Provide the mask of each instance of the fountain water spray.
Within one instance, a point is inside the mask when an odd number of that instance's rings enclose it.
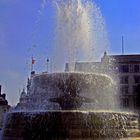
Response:
[[[3,132],[2,140],[57,140],[94,140],[104,139],[111,140],[119,140],[122,138],[140,136],[138,120],[138,116],[136,114],[119,112],[115,111],[115,97],[112,89],[115,87],[111,77],[104,74],[81,72],[62,72],[58,73],[44,73],[32,76],[29,87],[29,91],[26,102],[24,103],[24,107],[27,110],[22,110],[22,105],[19,111],[11,112],[7,115]],[[57,24],[55,29],[56,33],[55,44],[56,42],[56,52],[55,56],[58,67],[66,60],[70,62],[79,60],[90,61],[95,57],[97,61],[99,55],[106,49],[106,39],[103,39],[106,34],[104,30],[104,22],[99,9],[95,4],[89,1],[75,0],[54,0],[56,7],[56,20]],[[93,54],[97,54],[94,57]]]
[[[100,10],[96,5],[95,3],[90,1],[74,0],[56,0],[54,1],[56,8],[56,26],[55,30],[56,34],[55,39],[55,61],[54,59],[56,70],[58,70],[62,64],[66,62],[85,61],[97,61],[103,53],[107,49],[108,45],[107,35],[105,29],[105,23]],[[58,52],[62,52],[59,55]]]

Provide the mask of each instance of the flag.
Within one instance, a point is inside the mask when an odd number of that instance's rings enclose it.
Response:
[[[32,65],[35,64],[36,60],[32,57]]]

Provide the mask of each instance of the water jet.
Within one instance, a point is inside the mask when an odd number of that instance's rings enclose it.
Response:
[[[35,140],[44,140],[48,139],[51,140],[58,139],[62,140],[67,139],[103,139],[119,139],[123,138],[132,137],[135,135],[140,135],[139,131],[138,116],[133,113],[126,113],[122,112],[112,111],[111,106],[114,104],[108,104],[109,100],[105,102],[102,102],[107,93],[109,93],[114,84],[112,82],[111,78],[107,76],[102,74],[84,73],[54,73],[52,74],[42,74],[34,76],[32,80],[30,95],[30,99],[27,103],[27,111],[22,110],[9,113],[6,118],[5,126],[3,132],[3,140],[26,140],[30,139]],[[91,109],[85,104],[90,104]],[[103,105],[98,106],[98,102]],[[100,96],[96,96],[99,94]]]
[[[72,140],[112,140],[116,140],[132,138],[140,136],[138,118],[138,114],[116,111],[118,107],[114,90],[116,86],[110,75],[88,72],[55,72],[53,73],[43,73],[34,75],[31,79],[31,84],[29,90],[28,99],[24,110],[16,110],[7,114],[3,132],[2,140]],[[98,8],[90,2],[84,2],[81,0],[73,0],[63,1],[56,0],[57,10],[57,23],[56,46],[57,54],[59,50],[63,51],[62,56],[66,55],[70,53],[70,62],[76,60],[76,51],[79,51],[85,61],[91,61],[93,45],[94,47],[95,54],[101,54],[101,47],[98,47],[102,39],[101,38],[97,39],[99,35],[104,35],[106,34],[99,31],[103,31],[103,22],[101,14]],[[94,9],[94,33],[88,31],[92,29],[90,17],[90,9]],[[57,60],[58,58],[61,63],[67,59],[62,59],[60,55],[55,55]],[[55,62],[60,66],[61,64],[56,61]],[[101,24],[100,28],[96,28]],[[104,42],[101,46],[106,43]]]

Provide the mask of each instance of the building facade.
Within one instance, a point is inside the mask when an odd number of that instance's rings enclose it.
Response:
[[[120,100],[120,107],[123,109],[128,110],[126,109],[131,110],[136,111],[136,112],[140,110],[140,55],[107,55],[107,53],[105,52],[103,57],[102,57],[100,62],[75,62],[75,66],[73,63],[72,67],[73,66],[72,70],[75,71],[91,72],[104,73],[112,76],[118,84],[117,83],[118,92]],[[71,71],[71,64],[67,63],[66,66],[65,71]]]
[[[4,120],[4,116],[6,112],[10,109],[10,105],[9,107],[8,102],[6,99],[6,94],[3,93],[3,95],[1,90],[2,88],[1,84],[0,86],[0,129],[2,129],[3,124]]]
[[[119,79],[119,90],[121,105],[124,108],[133,110],[137,111],[138,110],[139,112],[140,106],[140,94],[139,90],[140,86],[140,55],[111,55],[110,57],[114,59],[115,61],[113,66],[117,68],[117,72],[116,74]]]

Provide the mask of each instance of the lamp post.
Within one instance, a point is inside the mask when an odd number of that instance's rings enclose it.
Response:
[[[48,57],[46,61],[47,63],[47,72],[49,72],[49,59]]]

